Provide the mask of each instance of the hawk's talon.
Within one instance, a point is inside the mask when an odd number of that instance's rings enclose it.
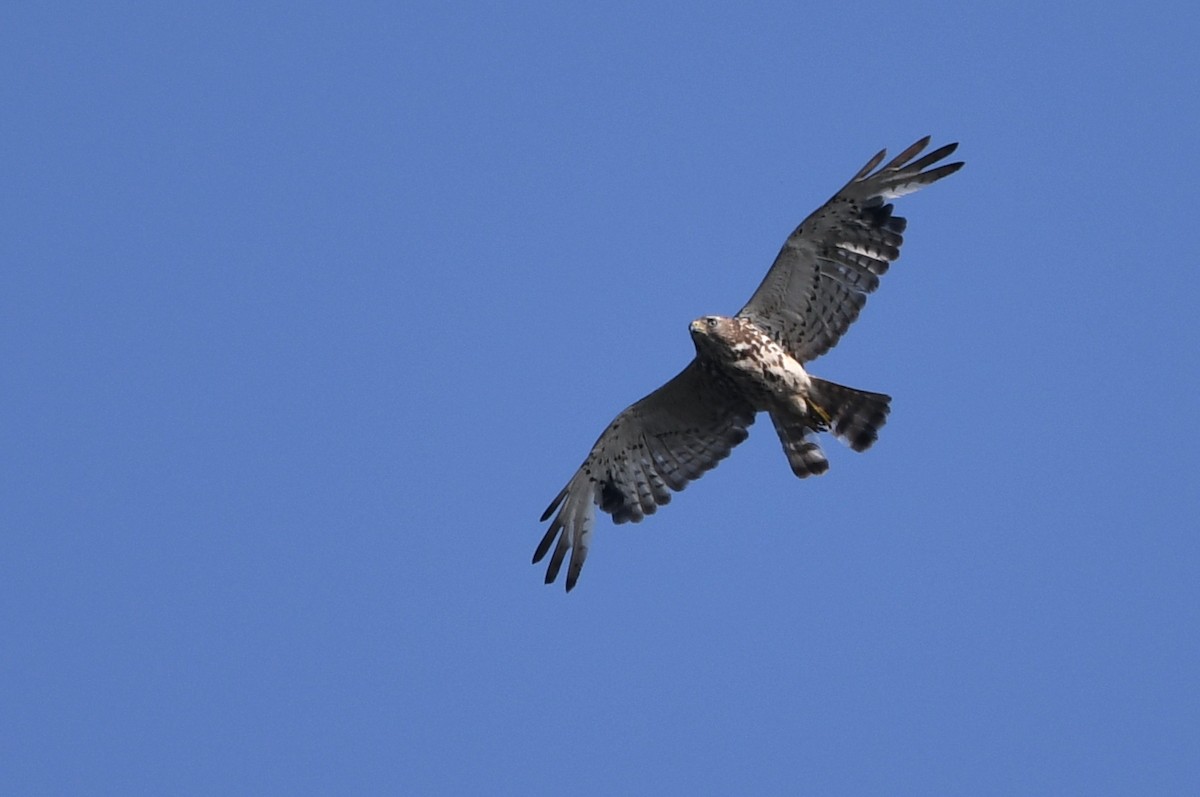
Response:
[[[809,407],[823,423],[827,427],[832,426],[832,419],[829,413],[817,404],[810,402]]]

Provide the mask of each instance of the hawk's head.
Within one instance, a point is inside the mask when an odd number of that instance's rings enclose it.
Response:
[[[719,360],[735,360],[746,356],[752,339],[745,328],[747,322],[742,319],[719,316],[707,316],[694,320],[689,327],[690,334],[699,353]]]

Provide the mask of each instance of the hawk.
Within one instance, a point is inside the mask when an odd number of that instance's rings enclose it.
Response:
[[[828,431],[857,451],[867,450],[875,440],[889,413],[890,396],[845,387],[810,375],[802,365],[829,351],[854,321],[888,267],[899,255],[907,220],[894,214],[891,200],[916,191],[961,169],[962,161],[929,168],[954,152],[958,144],[951,143],[917,159],[931,139],[925,136],[878,170],[887,152],[881,150],[844,187],[790,234],[764,279],[744,307],[734,317],[703,316],[688,327],[696,350],[695,358],[673,379],[621,412],[601,434],[585,461],[541,516],[542,523],[555,516],[532,558],[536,565],[552,550],[544,582],[553,583],[570,551],[565,587],[571,591],[579,577],[591,540],[596,505],[617,523],[638,522],[727,456],[745,438],[759,411],[768,413],[795,476],[802,478],[823,473],[830,467],[815,436]]]

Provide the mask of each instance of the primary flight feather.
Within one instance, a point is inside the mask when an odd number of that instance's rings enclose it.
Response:
[[[958,144],[949,144],[917,159],[930,141],[926,136],[880,168],[887,151],[880,151],[833,197],[801,223],[787,239],[757,291],[734,317],[706,316],[692,322],[689,329],[697,354],[680,374],[618,415],[600,436],[586,459],[540,518],[553,521],[532,557],[535,564],[551,553],[545,581],[552,584],[570,552],[565,589],[573,589],[586,557],[594,524],[594,506],[611,515],[615,523],[638,522],[716,464],[744,439],[758,412],[768,412],[794,474],[802,478],[823,473],[829,466],[814,436],[827,430],[859,452],[871,446],[886,420],[891,397],[837,385],[808,374],[802,365],[832,349],[854,320],[892,261],[899,256],[906,219],[893,215],[890,201],[926,186],[962,168],[962,161],[929,168],[953,153]]]

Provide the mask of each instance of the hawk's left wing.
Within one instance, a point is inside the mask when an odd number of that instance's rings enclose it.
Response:
[[[565,589],[573,588],[585,560],[594,521],[593,504],[612,515],[614,523],[637,522],[671,500],[671,490],[678,491],[713,467],[746,437],[756,414],[751,404],[729,383],[713,375],[707,366],[694,359],[684,370],[666,384],[620,413],[600,436],[583,464],[542,515],[542,522],[559,510],[532,558],[535,564],[545,557],[557,537],[545,578],[547,585],[555,580],[568,550],[571,554]]]
[[[893,215],[890,200],[912,193],[962,168],[961,161],[924,170],[953,153],[958,144],[948,144],[919,159],[913,160],[929,143],[928,136],[915,143],[890,162],[872,173],[887,153],[881,150],[845,187],[809,217],[790,235],[762,283],[738,315],[748,318],[764,328],[800,362],[810,361],[832,348],[854,320],[892,261],[898,258],[907,220]]]

